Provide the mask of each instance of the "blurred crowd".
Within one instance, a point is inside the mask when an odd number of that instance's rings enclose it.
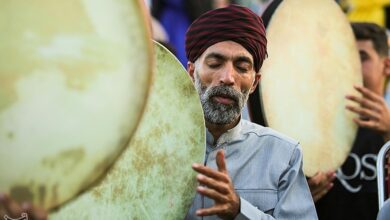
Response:
[[[187,59],[185,53],[185,33],[188,27],[198,16],[207,11],[213,9],[226,6],[229,4],[237,4],[245,6],[249,8],[260,16],[272,0],[145,0],[150,10],[152,16],[153,32],[153,36],[155,40],[161,43],[174,53],[185,68],[187,64]],[[377,24],[390,30],[390,0],[335,0],[346,14],[350,21],[357,22],[372,22]],[[387,86],[385,97],[387,102],[390,103],[390,86]]]

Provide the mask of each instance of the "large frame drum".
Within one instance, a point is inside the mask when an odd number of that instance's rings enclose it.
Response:
[[[184,219],[194,197],[197,183],[195,178],[196,174],[191,168],[193,162],[202,163],[204,159],[205,147],[205,125],[203,113],[198,94],[188,74],[178,60],[169,52],[159,44],[155,44],[156,69],[155,78],[144,116],[139,127],[127,149],[104,178],[95,186],[51,215],[51,219],[170,219]]]
[[[12,0],[0,0],[0,186],[0,192],[6,192],[18,201],[33,201],[35,205],[49,209],[55,207],[72,198],[99,178],[111,165],[127,145],[140,120],[145,105],[150,84],[153,64],[152,47],[146,14],[143,0],[124,1],[120,0],[74,0],[58,1],[44,0],[34,1]]]
[[[353,90],[353,85],[362,85],[361,67],[358,53],[351,27],[345,16],[339,7],[334,1],[324,0],[278,0],[271,3],[262,16],[267,27],[268,55],[261,70],[262,76],[258,90],[250,98],[250,111],[253,121],[271,127],[296,139],[301,143],[303,149],[304,163],[303,169],[306,175],[310,176],[319,171],[335,170],[343,163],[350,151],[357,130],[357,126],[352,119],[354,115],[345,109],[347,102],[344,95],[351,94],[359,95]]]

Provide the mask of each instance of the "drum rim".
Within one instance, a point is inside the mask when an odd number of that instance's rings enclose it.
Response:
[[[250,120],[255,123],[259,124],[263,126],[268,126],[273,123],[271,117],[267,116],[270,112],[266,112],[267,108],[266,109],[267,105],[264,105],[265,101],[264,96],[267,93],[264,93],[265,83],[263,89],[261,86],[261,80],[259,84],[255,90],[250,96],[248,103],[248,111],[250,116]],[[262,18],[267,29],[270,21],[271,22],[272,17],[276,11],[281,2],[282,4],[284,0],[275,0],[268,6],[262,15]],[[310,166],[303,166],[304,171],[306,175],[313,175],[312,171],[313,170],[306,168]],[[349,150],[350,151],[352,150],[353,140],[352,138]],[[333,164],[336,168],[341,166],[343,162],[339,164]],[[345,161],[348,156],[348,153],[346,153],[343,161]],[[301,144],[303,152],[306,146]],[[356,128],[356,134],[357,132],[357,126]],[[286,134],[290,134],[287,131]],[[344,19],[348,22],[346,18]],[[351,88],[352,91],[352,85]],[[351,32],[352,34],[352,29]],[[266,96],[269,97],[271,96]]]
[[[258,85],[255,89],[253,93],[251,93],[248,99],[248,108],[249,116],[252,122],[256,123],[263,126],[268,126],[268,125],[263,107],[262,108],[263,104],[261,96],[261,79]],[[270,3],[261,16],[262,19],[265,27],[267,29],[270,22],[274,13],[282,2],[284,0],[275,0]],[[260,71],[261,73],[261,68]]]

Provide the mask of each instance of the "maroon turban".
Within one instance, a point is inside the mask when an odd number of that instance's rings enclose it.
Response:
[[[194,62],[198,59],[207,48],[217,43],[224,41],[233,41],[243,46],[253,57],[255,71],[259,72],[266,55],[266,42],[267,44],[265,29],[261,18],[254,13],[248,8],[236,5],[230,5],[230,6],[209,11],[202,15],[191,24],[186,34],[186,55],[189,61]]]

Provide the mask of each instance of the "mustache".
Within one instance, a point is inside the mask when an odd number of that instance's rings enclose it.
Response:
[[[219,85],[221,86],[216,86],[208,89],[208,91],[206,91],[208,97],[211,98],[215,96],[219,96],[229,98],[233,100],[238,104],[238,103],[242,97],[242,94],[231,87],[223,85]]]

